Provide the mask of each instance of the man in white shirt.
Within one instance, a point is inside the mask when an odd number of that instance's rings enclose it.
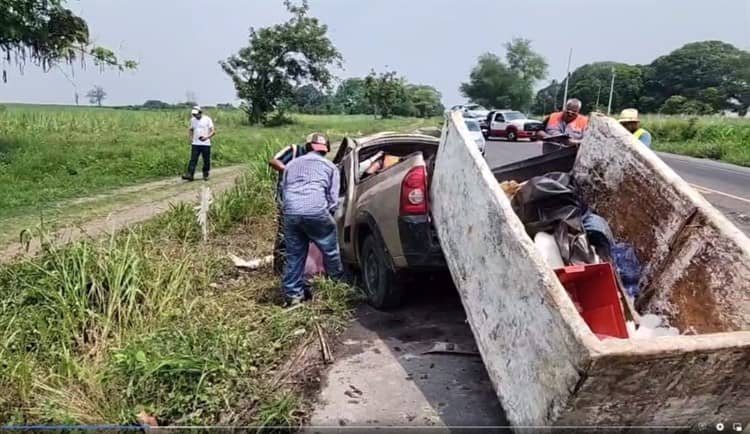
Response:
[[[199,156],[203,161],[203,179],[208,180],[209,176],[211,157],[211,139],[216,133],[212,119],[202,113],[200,106],[194,106],[191,112],[191,120],[189,132],[189,139],[192,145],[191,155],[187,171],[181,178],[190,181],[194,180],[194,174]]]

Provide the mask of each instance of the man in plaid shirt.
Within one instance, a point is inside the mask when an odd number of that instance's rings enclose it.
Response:
[[[333,279],[340,279],[344,276],[340,257],[336,226],[333,216],[339,205],[340,176],[337,167],[324,157],[329,150],[328,140],[323,134],[315,133],[308,137],[309,149],[305,155],[296,158],[286,165],[283,175],[281,190],[282,194],[284,238],[286,245],[286,264],[282,281],[282,286],[287,305],[299,304],[304,298],[304,268],[310,242],[314,243],[322,253],[326,274]]]
[[[283,173],[286,167],[293,159],[305,155],[309,149],[309,141],[313,136],[309,135],[304,145],[291,144],[281,150],[269,161],[269,165],[279,173],[276,192],[277,204],[277,230],[273,253],[274,259],[273,265],[274,271],[278,276],[283,273],[285,262],[285,244],[283,236],[283,210],[281,198],[281,184],[283,177]]]

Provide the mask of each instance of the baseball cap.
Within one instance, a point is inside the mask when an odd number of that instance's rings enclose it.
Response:
[[[325,135],[321,133],[313,133],[308,135],[306,139],[306,143],[310,145],[311,149],[315,151],[321,151],[328,152],[328,141]]]
[[[195,107],[194,105],[191,111],[191,114],[197,114],[202,112],[201,107],[196,105]]]

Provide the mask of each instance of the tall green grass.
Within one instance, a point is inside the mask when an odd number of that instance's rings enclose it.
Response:
[[[86,196],[116,187],[167,177],[177,177],[185,170],[189,152],[188,133],[189,113],[181,111],[137,111],[65,107],[57,108],[26,106],[11,106],[0,112],[0,176],[0,218],[44,210],[64,199]],[[294,116],[295,124],[275,128],[247,127],[242,111],[208,111],[215,122],[218,134],[213,142],[213,162],[215,167],[248,162],[260,151],[268,147],[279,148],[293,142],[301,142],[310,131],[322,131],[337,139],[345,135],[354,135],[386,130],[401,129],[408,125],[421,126],[424,121],[409,119],[376,120],[366,116]]]
[[[710,117],[695,117],[646,115],[643,120],[643,126],[653,134],[655,148],[662,151],[670,152],[702,158],[707,158],[724,161],[735,164],[750,166],[750,119],[732,118],[714,116]]]
[[[163,424],[192,425],[229,425],[252,424],[294,426],[300,422],[300,392],[281,375],[295,348],[316,340],[316,323],[328,331],[342,327],[349,310],[350,288],[320,281],[315,302],[289,312],[279,307],[278,283],[267,271],[243,279],[226,259],[228,245],[262,254],[271,248],[273,236],[273,178],[266,168],[263,157],[258,156],[235,187],[216,199],[211,210],[211,242],[200,242],[193,212],[188,205],[179,206],[147,224],[101,240],[84,240],[60,247],[47,242],[41,255],[0,267],[0,424],[68,424],[135,423],[141,410],[153,415]]]

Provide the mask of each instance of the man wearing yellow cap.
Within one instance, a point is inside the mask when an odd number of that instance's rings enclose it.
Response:
[[[625,128],[633,134],[635,138],[641,141],[645,145],[650,148],[651,147],[652,137],[648,131],[640,127],[640,122],[638,118],[638,110],[633,108],[630,108],[622,110],[619,121]]]

